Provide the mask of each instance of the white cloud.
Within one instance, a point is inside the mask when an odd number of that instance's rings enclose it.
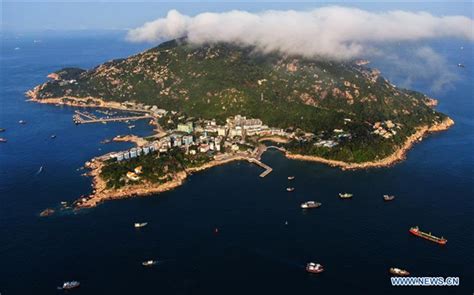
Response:
[[[271,10],[258,13],[251,13],[243,11],[233,11],[218,13],[204,13],[193,16],[184,15],[175,10],[170,10],[165,18],[161,18],[129,31],[127,38],[132,41],[141,42],[156,42],[186,36],[191,43],[200,44],[210,42],[229,42],[241,45],[255,46],[257,50],[264,52],[276,51],[288,54],[302,55],[308,57],[322,57],[334,59],[347,59],[365,56],[369,53],[377,51],[378,45],[385,44],[392,42],[415,41],[446,37],[454,37],[474,41],[474,19],[462,16],[446,16],[438,17],[425,12],[390,11],[386,12],[370,12],[358,9],[335,6],[330,6],[306,11],[279,11]]]

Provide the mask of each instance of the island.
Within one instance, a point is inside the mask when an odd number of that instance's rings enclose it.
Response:
[[[155,194],[172,189],[182,184],[188,175],[204,169],[235,161],[248,161],[264,168],[263,177],[272,170],[259,160],[266,148],[277,148],[290,159],[319,162],[345,169],[362,169],[388,166],[404,159],[408,150],[429,133],[448,129],[455,122],[447,116],[435,110],[437,100],[415,91],[397,87],[381,76],[380,71],[370,68],[367,60],[338,61],[270,53],[260,53],[253,48],[224,43],[198,45],[190,44],[183,38],[162,43],[158,46],[128,58],[109,61],[92,69],[65,68],[49,75],[50,80],[27,92],[29,99],[34,102],[79,107],[73,119],[76,124],[121,121],[127,122],[131,129],[133,120],[147,120],[155,127],[154,134],[146,137],[120,136],[111,140],[133,142],[136,146],[129,150],[110,153],[90,160],[86,164],[93,182],[93,192],[80,198],[74,204],[74,208],[93,207],[106,200]],[[87,109],[101,110],[102,117],[87,111]]]

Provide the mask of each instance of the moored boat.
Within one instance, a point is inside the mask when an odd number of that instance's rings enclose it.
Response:
[[[339,197],[342,199],[349,199],[353,197],[353,194],[349,193],[339,193]]]
[[[384,202],[385,201],[391,201],[395,199],[395,196],[393,195],[383,195]]]
[[[58,289],[68,290],[76,288],[80,286],[80,282],[76,281],[68,281],[63,283],[62,287],[58,287]]]
[[[416,226],[411,228],[410,228],[409,232],[414,235],[425,239],[436,243],[441,245],[445,245],[447,242],[447,240],[443,237],[440,238],[433,235],[431,233],[427,233],[420,230],[418,226]]]
[[[407,271],[402,269],[396,268],[390,268],[389,271],[391,274],[399,276],[408,276],[411,274]]]
[[[295,190],[295,188],[293,187],[289,187],[285,189],[289,192],[291,192]]]
[[[149,260],[142,262],[142,265],[145,266],[152,266],[157,264],[157,261],[155,260]]]
[[[295,178],[295,176],[288,176],[287,179],[290,180],[294,180]]]
[[[311,262],[306,264],[306,271],[310,273],[320,273],[324,271],[323,265]]]
[[[144,223],[134,223],[134,227],[136,228],[140,228],[145,227],[148,223],[146,222],[142,222]]]
[[[303,203],[299,206],[303,209],[306,209],[317,208],[321,206],[322,204],[318,202],[312,201],[308,201]]]

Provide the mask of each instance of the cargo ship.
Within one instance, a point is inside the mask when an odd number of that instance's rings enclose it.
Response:
[[[427,233],[420,231],[418,226],[416,226],[411,228],[410,228],[409,232],[416,236],[420,237],[439,244],[441,245],[445,245],[447,242],[447,240],[442,237],[441,238],[434,236],[430,233]]]

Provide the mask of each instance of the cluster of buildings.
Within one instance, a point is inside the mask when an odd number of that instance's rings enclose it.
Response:
[[[396,124],[391,121],[392,120],[386,120],[388,121],[380,122],[375,122],[373,126],[374,131],[371,133],[381,136],[386,139],[388,139],[392,137],[397,134],[396,128],[400,129],[400,124]]]

